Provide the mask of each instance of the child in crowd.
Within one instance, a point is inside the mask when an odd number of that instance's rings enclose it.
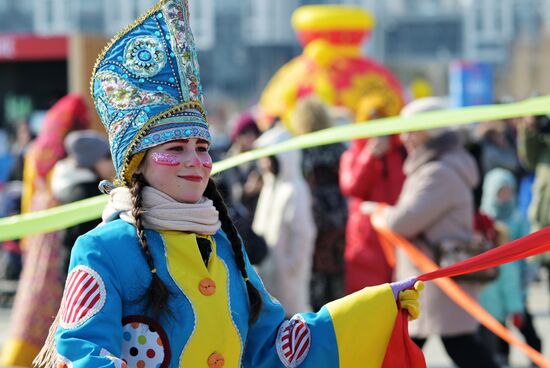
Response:
[[[508,319],[519,329],[528,344],[536,350],[541,351],[541,341],[534,327],[533,318],[527,307],[527,292],[529,285],[530,270],[530,266],[525,259],[499,266],[500,272],[499,277],[485,288],[480,295],[480,304],[500,322],[505,325]],[[485,175],[483,186],[481,209],[504,227],[508,238],[503,243],[521,238],[529,234],[529,224],[526,218],[518,211],[516,201],[516,179],[511,171],[501,168],[494,168]],[[508,343],[490,332],[483,327],[481,331],[485,344],[491,348],[497,359],[503,366],[508,364],[510,349]]]

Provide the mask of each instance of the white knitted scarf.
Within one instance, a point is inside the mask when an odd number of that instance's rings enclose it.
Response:
[[[144,212],[142,216],[144,227],[156,230],[172,230],[197,233],[197,234],[212,235],[216,233],[221,227],[221,223],[219,219],[219,214],[213,203],[210,199],[204,197],[197,203],[191,204],[178,202],[166,194],[150,186],[145,186],[142,192],[142,205]],[[128,188],[119,187],[111,191],[109,201],[102,214],[103,224],[114,220],[120,218],[128,223],[135,224],[135,220],[132,214],[133,205],[130,192]]]

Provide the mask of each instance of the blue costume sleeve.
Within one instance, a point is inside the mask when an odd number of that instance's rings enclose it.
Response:
[[[76,368],[97,368],[101,367],[118,368],[126,365],[119,359],[122,339],[122,308],[119,279],[114,262],[99,240],[89,235],[79,237],[72,251],[71,260],[59,317],[59,326],[55,338],[57,352],[60,365]]]
[[[247,261],[247,270],[251,281],[261,293],[263,301],[263,308],[257,321],[249,328],[243,359],[243,368],[273,368],[277,367],[322,368],[327,367],[372,368],[381,366],[393,328],[397,313],[396,304],[389,284],[365,289],[326,305],[317,313],[304,313],[296,315],[289,320],[285,319],[285,312],[281,304],[268,294],[259,277]]]

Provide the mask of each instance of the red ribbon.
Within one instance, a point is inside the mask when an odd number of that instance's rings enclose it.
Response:
[[[423,281],[428,281],[444,277],[452,277],[471,273],[505,264],[532,256],[550,251],[550,226],[540,231],[508,243],[471,258],[442,269],[419,276],[417,279]]]
[[[451,277],[475,272],[550,251],[550,227],[491,250],[471,258],[442,269],[439,269],[417,249],[384,226],[382,218],[375,215],[372,223],[377,229],[383,241],[401,246],[415,260],[420,262],[424,269],[435,270],[419,276],[417,280],[426,281],[434,280],[446,292],[451,292],[457,296],[460,305],[482,321],[482,323],[503,338],[507,338],[510,342],[519,347],[540,367],[549,368],[550,364],[542,355],[511,335],[507,336],[509,332],[493,318],[471,298],[459,288],[457,284],[446,277]],[[401,367],[406,368],[426,368],[426,363],[421,350],[410,338],[408,334],[408,324],[406,311],[401,310],[396,321],[394,328],[386,353],[383,368]]]

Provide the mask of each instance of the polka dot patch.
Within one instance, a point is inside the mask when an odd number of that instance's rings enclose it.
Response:
[[[122,358],[127,364],[129,368],[138,368],[153,367],[157,368],[164,367],[168,367],[169,356],[170,352],[164,347],[168,345],[165,339],[165,335],[161,328],[147,318],[143,317],[131,317],[132,321],[123,321],[123,331]],[[142,320],[142,322],[135,321]]]

